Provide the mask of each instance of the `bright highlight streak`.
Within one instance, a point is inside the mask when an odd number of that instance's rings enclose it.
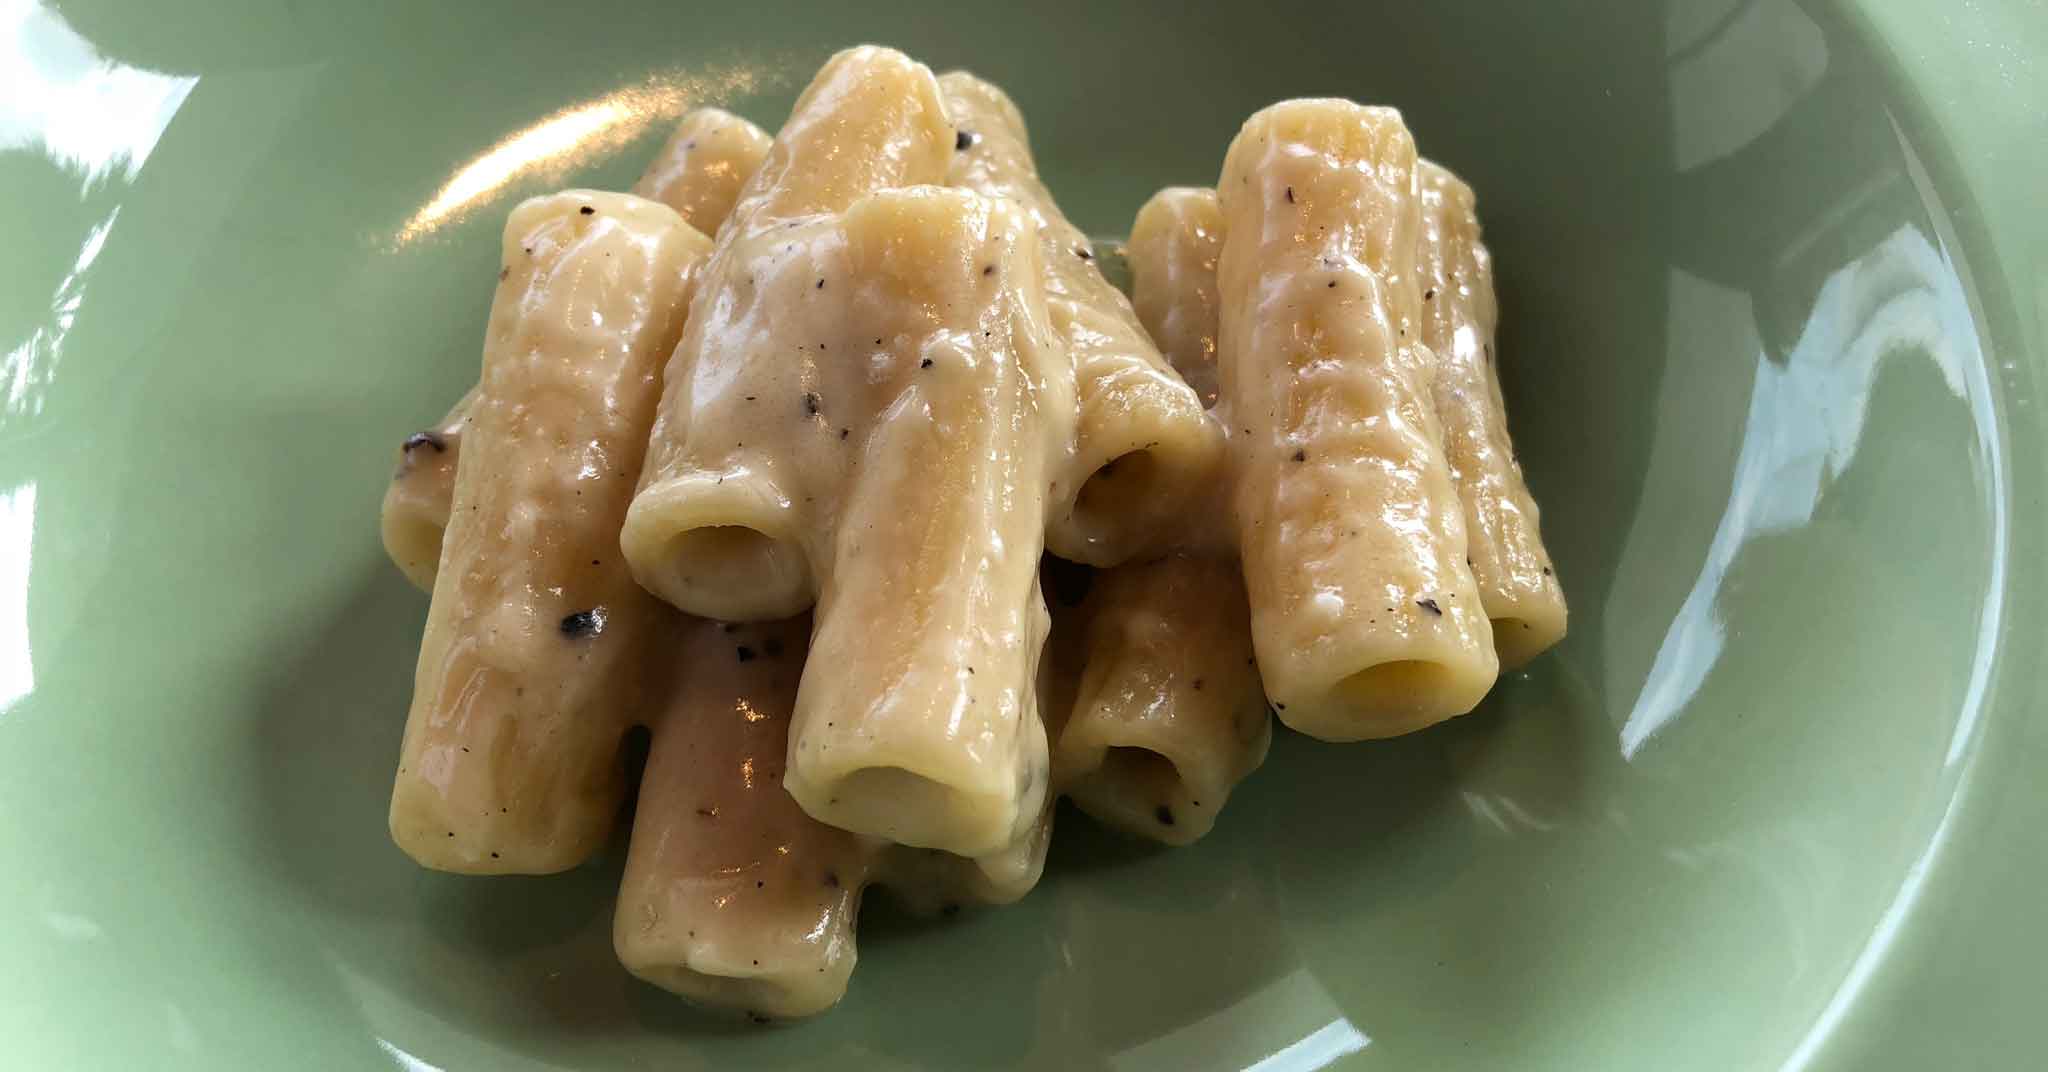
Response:
[[[460,217],[479,202],[520,177],[557,173],[588,158],[618,149],[657,122],[676,118],[694,106],[725,103],[775,82],[759,65],[737,65],[688,76],[664,76],[558,111],[521,130],[514,132],[456,171],[395,236],[399,246],[416,241]]]

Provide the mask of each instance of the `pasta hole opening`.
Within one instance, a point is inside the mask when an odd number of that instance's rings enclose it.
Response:
[[[1160,479],[1162,464],[1150,450],[1140,450],[1110,460],[1091,473],[1076,496],[1074,511],[1079,517],[1105,519],[1128,513],[1147,496]]]
[[[1384,663],[1356,672],[1339,683],[1334,692],[1336,698],[1352,707],[1391,714],[1418,714],[1432,710],[1454,683],[1452,673],[1439,663],[1415,660],[1403,660]]]
[[[1150,798],[1162,801],[1178,800],[1186,795],[1184,783],[1178,768],[1167,756],[1151,749],[1133,746],[1111,746],[1106,752],[1097,777],[1105,781],[1130,787]]]
[[[709,617],[734,619],[761,615],[741,612],[766,599],[778,607],[796,600],[789,614],[802,609],[802,600],[808,593],[808,568],[798,549],[757,529],[742,525],[713,525],[686,530],[671,537],[665,545],[663,557],[675,597],[671,598],[686,610]]]
[[[937,848],[933,843],[948,841],[976,821],[977,814],[986,811],[984,804],[956,788],[901,767],[884,766],[860,769],[844,776],[832,793],[839,800],[828,822],[856,831],[889,837],[905,844]]]

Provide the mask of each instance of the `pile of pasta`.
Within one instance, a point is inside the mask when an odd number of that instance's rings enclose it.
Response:
[[[1470,189],[1418,155],[1398,112],[1336,100],[1290,100],[1252,115],[1229,148],[1216,189],[1164,189],[1139,212],[1128,247],[1135,300],[1119,292],[1037,175],[1019,109],[996,87],[964,71],[941,76],[894,50],[862,46],[827,62],[775,137],[715,108],[690,113],[631,194],[574,190],[526,201],[510,214],[477,387],[435,428],[409,437],[382,509],[384,544],[405,574],[432,595],[390,812],[392,837],[423,866],[464,873],[550,873],[577,866],[602,849],[630,792],[621,743],[636,726],[651,730],[614,922],[617,954],[632,973],[691,999],[765,1020],[820,1012],[845,993],[862,890],[878,885],[933,913],[1018,900],[1039,880],[1059,796],[1111,826],[1177,845],[1198,839],[1267,752],[1272,721],[1333,742],[1402,734],[1473,709],[1497,677],[1561,639],[1566,609],[1509,441],[1492,350],[1496,307]]]

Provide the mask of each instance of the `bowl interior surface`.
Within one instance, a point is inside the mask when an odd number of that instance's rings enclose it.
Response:
[[[1982,288],[1941,140],[1871,24],[1845,5],[1774,0],[1148,8],[1068,2],[871,13],[856,5],[496,4],[273,5],[224,0],[169,9],[93,0],[0,12],[0,67],[43,94],[0,109],[0,188],[13,208],[0,269],[0,950],[0,1038],[41,1067],[700,1067],[754,1061],[803,1068],[1310,1068],[1329,1062],[1466,1068],[1749,1068],[1827,1058],[1904,923],[1988,733],[2028,702],[2003,656],[2036,620],[2006,597],[2036,572],[2016,551],[2012,504],[2039,456],[2015,457],[2034,374],[1992,361]],[[1204,843],[1166,852],[1115,838],[1064,812],[1043,887],[1021,904],[936,926],[870,905],[848,1000],[818,1021],[764,1030],[709,1021],[623,973],[609,947],[618,858],[556,878],[472,879],[420,872],[388,842],[383,819],[425,603],[381,557],[374,516],[396,440],[436,416],[473,380],[504,215],[520,198],[566,185],[625,188],[684,103],[720,102],[771,128],[831,49],[869,39],[994,78],[1022,105],[1045,176],[1084,229],[1115,236],[1156,187],[1212,183],[1236,124],[1273,99],[1332,94],[1401,107],[1422,148],[1472,181],[1497,261],[1511,425],[1573,608],[1570,638],[1463,719],[1395,742],[1330,747],[1285,734]]]

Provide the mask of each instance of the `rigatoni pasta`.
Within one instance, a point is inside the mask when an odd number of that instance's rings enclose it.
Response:
[[[999,88],[967,72],[955,71],[940,79],[958,132],[949,183],[1016,202],[1031,214],[1042,249],[1048,305],[1054,332],[1066,345],[1072,362],[1078,417],[1070,462],[1057,480],[1048,546],[1063,557],[1095,565],[1111,565],[1158,546],[1160,536],[1204,490],[1222,446],[1197,397],[1163,359],[1124,296],[1101,275],[1088,238],[1065,217],[1036,173],[1021,112]]]
[[[831,262],[844,250],[831,217],[874,191],[941,180],[951,151],[951,133],[931,71],[893,50],[864,47],[835,54],[802,95],[762,166],[746,186],[699,285],[691,328],[667,366],[663,398],[641,485],[619,539],[638,582],[686,612],[729,620],[772,620],[796,615],[815,601],[828,503],[798,489],[805,479],[836,490],[852,450],[839,440],[814,383],[831,341],[818,333],[835,318],[842,291],[825,292],[836,275],[841,291],[854,282]],[[840,361],[856,361],[861,354],[841,349]],[[812,323],[794,322],[807,309]]]
[[[825,821],[906,844],[980,857],[1014,843],[1035,819],[1048,787],[1045,740],[1034,687],[1048,620],[1036,583],[1046,521],[1045,474],[1071,420],[1058,351],[1047,330],[1036,247],[1024,216],[1008,203],[960,190],[922,188],[874,194],[845,213],[846,264],[863,283],[863,298],[840,311],[847,346],[869,335],[891,340],[852,375],[831,380],[834,421],[852,421],[859,450],[841,507],[817,612],[818,627],[793,730],[787,786],[807,810]]]
[[[476,393],[473,387],[433,427],[408,436],[401,445],[399,464],[387,489],[380,511],[380,534],[388,557],[416,587],[432,592],[450,511],[463,434]]]
[[[1216,348],[1220,313],[1215,278],[1223,241],[1222,209],[1212,188],[1168,187],[1152,195],[1136,214],[1126,252],[1132,271],[1132,302],[1139,319],[1177,371],[1207,407],[1218,405],[1220,387]]]
[[[828,60],[775,138],[717,108],[688,113],[630,195],[573,191],[524,203],[511,216],[479,385],[436,427],[408,439],[382,509],[386,552],[433,596],[389,815],[394,840],[427,867],[478,873],[560,871],[595,852],[626,793],[621,737],[636,724],[652,731],[613,925],[616,954],[633,974],[694,1001],[764,1021],[820,1012],[847,990],[863,890],[878,885],[931,915],[1019,900],[1041,881],[1060,795],[1109,827],[1174,844],[1197,840],[1268,752],[1272,715],[1329,740],[1404,733],[1471,708],[1495,676],[1563,635],[1564,607],[1508,437],[1491,350],[1496,311],[1471,191],[1417,155],[1397,113],[1334,100],[1289,101],[1252,116],[1229,149],[1218,189],[1169,187],[1144,204],[1131,233],[1132,301],[1117,292],[1037,174],[1020,111],[999,89],[963,71],[940,78],[901,52],[863,45]]]
[[[644,171],[631,192],[639,196],[669,205],[690,225],[708,236],[715,236],[731,212],[743,188],[760,167],[771,146],[770,136],[750,122],[720,108],[706,107],[687,112],[657,155]]]
[[[1489,254],[1482,242],[1474,195],[1468,185],[1440,165],[1425,160],[1419,165],[1421,334],[1437,361],[1433,389],[1445,451],[1464,512],[1470,563],[1503,668],[1519,667],[1561,640],[1566,630],[1567,607],[1540,535],[1538,508],[1527,488],[1513,449],[1493,352],[1497,313]]]
[[[660,362],[682,330],[686,271],[710,244],[667,207],[627,195],[573,191],[522,203],[507,223],[499,282],[420,656],[389,817],[393,839],[415,859],[438,869],[485,873],[544,873],[574,866],[596,849],[608,833],[624,789],[618,752],[622,732],[640,716],[649,638],[658,605],[634,584],[616,550],[616,535],[632,492],[656,402]]]
[[[633,823],[632,839],[614,917],[614,944],[621,962],[637,976],[692,1000],[761,1017],[809,1016],[839,1001],[856,960],[855,926],[861,895],[879,849],[864,839],[821,823],[804,813],[780,786],[789,725],[810,626],[806,618],[741,627],[698,620],[676,620],[667,650],[672,673],[664,706],[652,723],[652,740]]]
[[[1213,556],[1176,554],[1148,564],[1119,566],[1098,576],[1083,611],[1085,661],[1074,706],[1058,738],[1054,762],[1064,790],[1081,809],[1105,824],[1171,844],[1188,844],[1208,832],[1233,788],[1263,762],[1270,739],[1270,717],[1256,668],[1242,582],[1234,561]]]
[[[714,235],[730,212],[739,190],[758,168],[769,147],[770,137],[755,125],[720,108],[700,108],[688,113],[634,186],[635,195],[673,207],[689,225],[706,236]],[[434,427],[409,435],[400,447],[400,463],[387,490],[380,514],[381,535],[388,556],[419,589],[432,590],[448,516],[465,420],[475,392],[473,388]],[[686,276],[685,297],[694,293],[695,271]]]
[[[1335,100],[1298,100],[1270,107],[1249,118],[1228,151],[1218,189],[1227,236],[1219,263],[1221,391],[1238,432],[1230,441],[1237,474],[1237,521],[1260,669],[1281,721],[1312,736],[1334,740],[1391,736],[1467,712],[1487,693],[1498,671],[1490,627],[1466,558],[1465,524],[1442,447],[1431,387],[1434,360],[1419,339],[1415,144],[1397,112]]]

